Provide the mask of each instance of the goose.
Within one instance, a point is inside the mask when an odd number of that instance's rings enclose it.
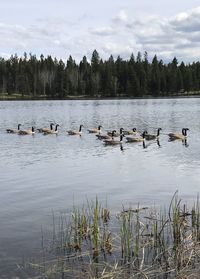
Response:
[[[44,135],[51,134],[58,134],[58,128],[59,124],[56,124],[55,129],[56,130],[49,130],[45,132],[44,131]]]
[[[187,131],[190,129],[186,128],[183,128],[182,130],[182,134],[180,133],[169,133],[168,135],[170,140],[174,140],[179,139],[183,140],[187,138]]]
[[[110,139],[106,139],[103,141],[105,144],[106,145],[113,145],[122,144],[124,135],[122,134],[121,134],[119,139],[113,139],[115,138]]]
[[[101,131],[102,126],[100,125],[99,124],[98,128],[90,129],[88,129],[88,132],[91,133],[100,133]]]
[[[20,129],[21,124],[18,124],[18,128],[16,129],[6,129],[6,132],[9,133],[18,133]]]
[[[20,135],[31,135],[35,134],[34,127],[30,128],[32,129],[24,130],[19,130],[18,133]]]
[[[134,129],[127,131],[129,130],[125,130],[123,131],[124,135],[134,135],[138,134],[137,129],[136,128],[132,128]]]
[[[124,129],[122,128],[120,128],[120,132],[119,133],[115,132],[113,135],[113,131],[108,131],[107,134],[108,135],[112,137],[120,137],[120,136],[123,132]]]
[[[140,142],[145,141],[145,136],[147,133],[147,131],[144,131],[140,137],[140,135],[138,136],[130,137],[126,137],[127,142]]]
[[[68,135],[81,135],[82,133],[82,129],[83,125],[81,124],[79,128],[79,130],[71,130],[67,131]]]
[[[159,138],[160,132],[162,129],[163,128],[158,128],[157,133],[157,135],[153,134],[148,134],[148,132],[145,136],[145,139],[148,140],[154,140]]]
[[[103,139],[107,140],[111,139],[109,140],[113,139],[114,135],[115,137],[116,130],[113,130],[111,135],[107,135],[109,134],[105,135],[97,134],[96,136],[99,140],[103,140]]]
[[[54,123],[50,123],[50,128],[40,128],[36,130],[40,133],[42,133],[47,132],[53,130]]]

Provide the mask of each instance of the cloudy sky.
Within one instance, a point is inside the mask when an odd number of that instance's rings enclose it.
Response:
[[[0,56],[8,57],[16,52],[19,56],[25,52],[35,54],[39,56],[41,53],[66,60],[71,55],[78,63],[85,54],[89,60],[94,49],[96,48],[102,58],[107,59],[112,53],[115,58],[119,55],[124,58],[129,58],[132,52],[136,57],[138,50],[142,53],[147,50],[150,60],[155,54],[166,62],[176,56],[179,62],[183,61],[187,63],[199,60],[200,56],[200,0],[194,0],[117,0],[17,0],[0,0],[1,13],[0,20]]]

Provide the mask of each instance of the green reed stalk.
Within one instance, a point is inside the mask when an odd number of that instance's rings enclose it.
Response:
[[[53,220],[53,242],[56,244],[50,247],[50,252],[55,249],[49,258],[48,252],[44,245],[44,235],[42,239],[42,252],[39,264],[33,263],[32,267],[40,269],[40,274],[49,278],[83,278],[87,279],[106,278],[120,279],[135,278],[170,278],[198,278],[200,271],[200,215],[199,196],[190,212],[185,205],[182,205],[178,196],[176,192],[170,204],[167,215],[166,210],[148,209],[148,211],[140,211],[147,208],[141,208],[124,210],[115,217],[115,215],[110,215],[108,209],[101,207],[97,198],[93,203],[88,203],[87,207],[80,210],[74,207],[70,218],[67,219],[65,215],[60,216],[58,232],[54,231],[58,228]]]
[[[140,241],[140,223],[139,210],[139,206],[138,204],[138,209],[136,215],[135,233],[135,241],[134,254],[137,259],[139,258]]]
[[[127,212],[122,214],[121,219],[120,237],[121,241],[121,255],[122,259],[127,260],[125,259],[130,259],[132,250],[132,241],[133,237],[132,230],[132,219],[131,221],[132,213],[130,208]]]
[[[95,208],[94,206],[93,215],[93,222],[92,231],[92,235],[94,250],[97,253],[98,252],[99,242],[100,233],[99,220],[100,206],[97,198],[96,196]]]

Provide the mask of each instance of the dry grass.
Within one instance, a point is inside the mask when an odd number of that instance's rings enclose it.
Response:
[[[181,201],[175,192],[168,210],[162,209],[158,210],[154,208],[134,208],[123,209],[118,215],[111,215],[107,207],[102,207],[97,198],[94,202],[88,202],[86,207],[80,209],[74,208],[70,215],[60,215],[58,227],[54,223],[52,240],[45,248],[43,240],[42,245],[41,257],[33,262],[27,263],[25,269],[35,276],[29,278],[82,278],[86,279],[105,278],[115,279],[136,278],[170,278],[189,279],[199,278],[200,270],[200,210],[199,199],[198,197],[193,207],[189,209]]]

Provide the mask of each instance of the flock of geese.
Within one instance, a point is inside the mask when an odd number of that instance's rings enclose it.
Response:
[[[125,130],[121,127],[118,133],[116,130],[109,131],[105,134],[101,131],[102,126],[100,125],[96,128],[86,130],[90,133],[91,133],[95,134],[98,139],[103,141],[106,145],[114,145],[121,144],[123,141],[124,136],[126,140],[126,142],[141,142],[155,140],[159,140],[160,132],[163,128],[158,128],[156,134],[152,134],[147,132],[146,130],[141,133],[135,128],[131,130]],[[22,124],[18,124],[18,125],[17,129],[6,129],[7,134],[8,133],[22,135],[31,135],[35,134],[35,129],[33,126],[31,129],[25,130],[21,129]],[[36,129],[37,132],[42,133],[45,135],[52,134],[58,134],[58,130],[59,124],[50,123],[50,127],[47,128],[47,127]],[[182,140],[182,141],[187,139],[187,134],[188,128],[183,128],[181,133],[169,133],[168,136],[170,141],[178,140]],[[67,134],[71,136],[75,136],[76,135],[80,136],[82,135],[82,131],[83,125],[80,125],[79,129],[77,130],[70,130],[66,131]]]

